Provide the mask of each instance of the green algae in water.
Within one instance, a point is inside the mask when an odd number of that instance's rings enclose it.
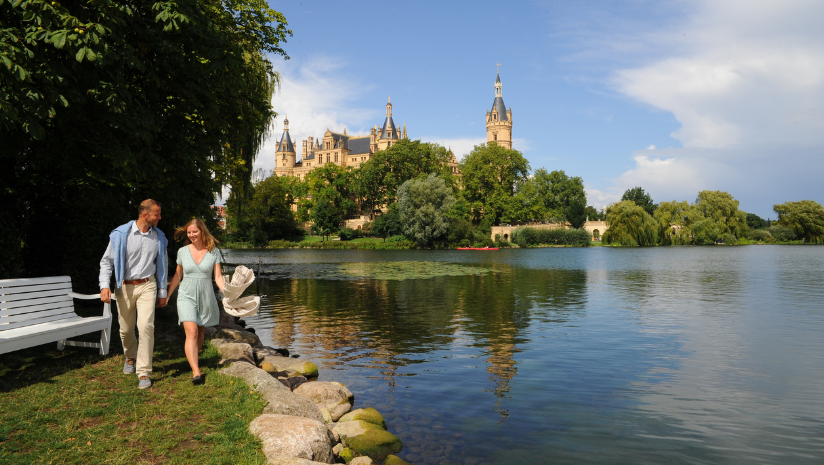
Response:
[[[395,261],[393,262],[362,262],[341,264],[332,274],[342,277],[355,278],[367,278],[385,280],[425,279],[443,276],[456,276],[477,275],[494,271],[489,268],[477,267],[454,263],[421,261]]]

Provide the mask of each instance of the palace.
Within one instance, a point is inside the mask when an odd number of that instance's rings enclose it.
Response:
[[[390,147],[399,140],[408,138],[405,122],[402,130],[398,130],[393,120],[391,98],[386,105],[386,117],[382,126],[375,125],[367,136],[349,136],[344,128],[343,134],[327,130],[322,138],[309,137],[302,142],[299,160],[289,133],[289,124],[288,117],[283,121],[284,128],[283,133],[277,144],[276,155],[276,165],[272,172],[278,176],[293,176],[303,179],[308,172],[320,166],[331,163],[344,167],[350,166],[357,168],[370,159],[376,152]],[[506,109],[502,96],[502,84],[498,73],[495,84],[495,97],[491,111],[487,111],[486,118],[487,143],[495,142],[508,149],[512,149],[512,111]],[[448,164],[454,173],[459,173],[457,160],[453,154]]]

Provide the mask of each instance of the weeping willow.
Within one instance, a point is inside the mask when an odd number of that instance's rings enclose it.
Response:
[[[637,205],[632,201],[623,201],[607,207],[607,222],[608,228],[604,233],[602,239],[605,244],[617,244],[625,246],[651,246],[656,244],[657,238],[658,223],[641,207]]]

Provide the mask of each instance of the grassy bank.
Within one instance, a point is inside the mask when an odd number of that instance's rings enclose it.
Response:
[[[393,238],[386,239],[371,237],[359,238],[347,241],[333,240],[338,238],[334,236],[325,240],[319,236],[304,236],[302,237],[270,241],[266,247],[255,247],[253,244],[245,242],[228,242],[220,245],[222,248],[233,249],[252,249],[256,248],[269,249],[300,248],[327,249],[353,249],[376,250],[402,250],[415,248],[414,243],[405,239]]]
[[[261,413],[264,403],[241,380],[216,374],[219,357],[215,348],[207,345],[201,355],[201,365],[208,381],[202,386],[193,386],[190,381],[191,372],[183,352],[183,331],[176,325],[176,311],[168,309],[157,309],[153,386],[147,390],[137,390],[137,376],[122,374],[123,357],[115,318],[110,355],[100,357],[94,349],[70,347],[59,353],[54,343],[2,355],[0,369],[0,463],[18,464],[61,463],[71,464],[112,463],[117,464],[266,463],[259,441],[248,432],[248,423]],[[86,314],[100,314],[99,305]]]

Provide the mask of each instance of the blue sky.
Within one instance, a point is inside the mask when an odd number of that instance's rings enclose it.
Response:
[[[824,203],[824,20],[824,2],[739,0],[650,2],[640,1],[520,2],[340,2],[314,1],[269,3],[284,14],[294,34],[284,46],[291,60],[272,59],[284,82],[272,103],[280,114],[273,136],[257,159],[256,168],[273,169],[276,138],[281,136],[283,115],[288,113],[293,140],[322,136],[326,128],[361,135],[384,120],[386,98],[391,94],[395,124],[406,122],[410,138],[446,144],[460,157],[485,140],[485,114],[493,103],[496,66],[499,62],[504,100],[513,113],[514,148],[521,151],[534,169],[560,170],[583,178],[590,204],[601,207],[618,200],[625,189],[640,185],[657,201],[694,200],[699,190],[726,190],[741,202],[740,209],[774,219],[771,205],[805,198]]]

